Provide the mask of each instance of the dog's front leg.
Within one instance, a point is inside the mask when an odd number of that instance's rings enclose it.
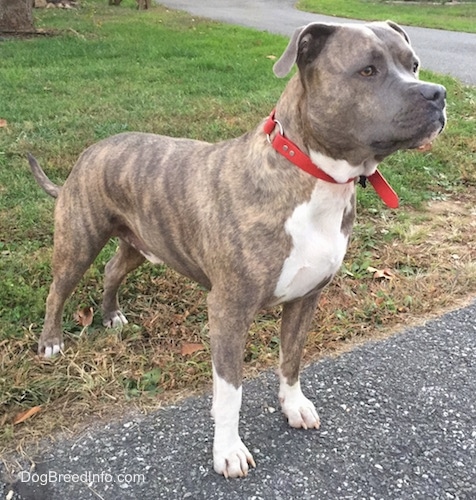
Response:
[[[209,294],[208,301],[209,324],[213,369],[213,398],[212,415],[215,421],[215,428],[213,450],[214,469],[217,473],[222,474],[226,477],[242,477],[248,474],[249,464],[255,467],[255,463],[251,454],[239,436],[239,415],[242,397],[242,375],[243,353],[245,340],[253,315],[251,311],[248,315],[242,304],[234,304],[222,294],[213,291]]]
[[[280,362],[280,382],[279,397],[282,409],[288,420],[290,426],[297,428],[318,428],[320,424],[319,418],[313,403],[302,393],[299,377],[300,363],[303,349],[311,321],[314,314],[319,293],[290,303],[286,303],[283,307],[281,331]]]

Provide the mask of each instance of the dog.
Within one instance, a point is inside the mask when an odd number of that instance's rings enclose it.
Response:
[[[277,77],[285,77],[296,63],[298,70],[290,80],[271,115],[244,136],[214,144],[194,140],[143,133],[123,133],[94,144],[82,153],[62,188],[51,182],[31,154],[28,162],[37,181],[47,193],[56,198],[52,285],[47,298],[45,321],[38,348],[40,355],[53,356],[63,349],[61,321],[65,301],[110,237],[118,237],[118,251],[106,266],[102,309],[104,325],[113,328],[128,323],[119,306],[116,292],[125,276],[146,260],[167,265],[209,289],[207,304],[212,358],[214,435],[213,458],[215,471],[227,477],[246,476],[255,460],[240,438],[238,429],[242,392],[243,351],[248,328],[259,309],[283,304],[279,364],[279,401],[291,427],[308,429],[320,427],[319,417],[313,404],[301,391],[299,376],[301,355],[319,295],[340,268],[347,248],[355,215],[355,190],[358,179],[369,178],[389,206],[396,206],[394,193],[377,170],[378,163],[395,151],[427,146],[445,127],[445,87],[418,80],[419,61],[404,30],[391,21],[362,25],[313,23],[297,29],[273,69]]]

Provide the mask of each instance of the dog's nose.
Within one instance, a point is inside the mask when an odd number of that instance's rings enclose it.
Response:
[[[437,102],[441,102],[445,100],[446,96],[446,89],[442,85],[425,83],[420,86],[420,92],[425,99],[429,101]]]

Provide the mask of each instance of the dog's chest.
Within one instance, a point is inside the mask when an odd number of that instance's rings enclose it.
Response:
[[[343,232],[342,227],[343,218],[354,210],[353,205],[353,199],[354,187],[353,183],[344,185],[335,185],[319,181],[316,185],[310,200],[297,206],[285,224],[285,232],[292,237],[292,245],[290,253],[284,261],[274,294],[278,303],[290,301],[304,296],[313,290],[327,284],[340,267],[346,252],[349,236]]]

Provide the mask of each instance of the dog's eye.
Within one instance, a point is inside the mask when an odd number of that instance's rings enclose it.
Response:
[[[378,72],[376,67],[372,65],[370,65],[364,68],[359,72],[361,76],[368,77],[370,77],[376,75],[377,73]]]

